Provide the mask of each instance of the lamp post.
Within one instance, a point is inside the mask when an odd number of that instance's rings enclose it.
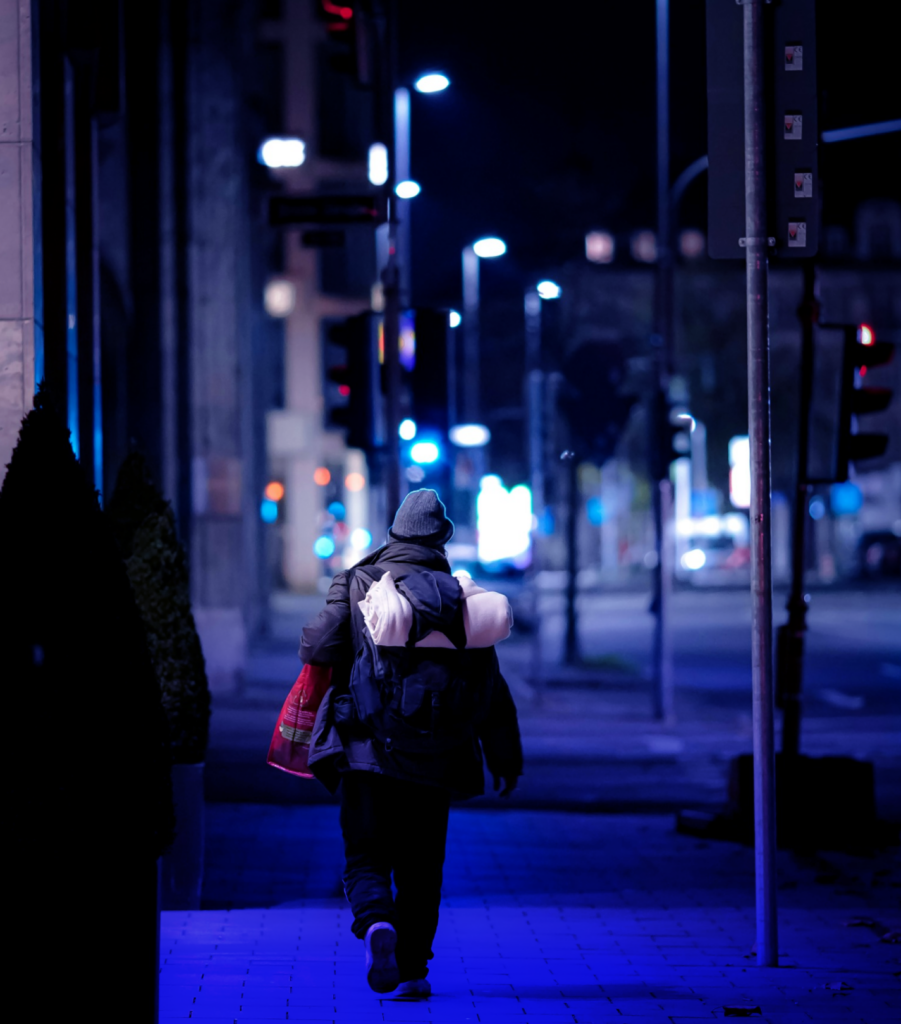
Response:
[[[410,220],[409,201],[418,191],[406,191],[401,187],[410,181],[411,167],[410,159],[411,145],[411,98],[409,89],[402,86],[394,90],[394,120],[395,188],[401,190],[394,195],[398,225],[397,230],[397,242],[399,269],[399,298],[402,306],[409,306],[411,293],[410,274]],[[419,76],[414,83],[414,89],[421,94],[428,95],[444,91],[450,84],[448,77],[438,72],[428,72]]]
[[[526,290],[524,298],[525,330],[525,352],[526,406],[528,414],[528,450],[529,480],[532,493],[533,509],[542,511],[544,504],[544,471],[543,448],[544,439],[543,418],[543,372],[541,368],[541,315],[542,301],[553,301],[561,296],[561,288],[554,282],[545,280]]]
[[[391,205],[386,235],[380,244],[377,236],[376,248],[384,299],[385,366],[387,387],[386,418],[387,449],[385,462],[386,482],[386,514],[389,525],[400,500],[400,455],[398,437],[400,422],[400,369],[398,345],[401,308],[410,305],[409,213],[407,202],[419,191],[402,187],[410,183],[410,93],[405,87],[398,87],[386,93],[393,124],[393,156],[387,175],[383,174],[380,159],[373,161],[374,153],[370,150],[370,179],[377,183],[372,171],[376,170],[377,178],[388,185]],[[396,41],[392,35],[389,60],[389,91],[394,79]]]
[[[464,420],[471,423],[479,422],[480,402],[480,329],[479,325],[480,303],[480,278],[479,259],[496,258],[506,253],[506,245],[501,239],[494,237],[485,237],[464,248],[462,254],[463,292],[464,364],[464,393],[461,405]]]

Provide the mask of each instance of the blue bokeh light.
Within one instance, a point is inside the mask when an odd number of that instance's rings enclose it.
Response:
[[[315,542],[313,546],[314,554],[321,559],[328,559],[335,553],[335,543],[332,537],[325,535],[321,535]]]
[[[278,503],[267,498],[261,501],[260,510],[260,516],[264,523],[273,523],[277,521],[278,517]]]
[[[436,443],[429,441],[421,441],[413,445],[410,450],[410,456],[413,461],[418,464],[431,464],[436,462],[440,456],[440,451]]]

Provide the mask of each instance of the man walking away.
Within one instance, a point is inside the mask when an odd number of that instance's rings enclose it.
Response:
[[[409,493],[397,512],[386,544],[334,579],[323,612],[303,630],[300,653],[305,663],[332,667],[332,684],[317,714],[310,746],[309,767],[331,792],[341,789],[340,818],[346,853],[344,888],[354,916],[353,932],[365,943],[367,979],[373,991],[413,997],[430,995],[427,966],[438,919],[450,800],[484,793],[483,755],[500,796],[510,796],[522,771],[522,753],[515,707],[492,647],[467,648],[470,622],[460,584],[451,574],[444,547],[455,531],[435,490],[423,489]],[[376,644],[367,625],[374,621],[368,591],[388,574],[377,590],[388,587],[393,601],[402,596],[410,630],[397,645]],[[397,897],[392,898],[392,873]]]

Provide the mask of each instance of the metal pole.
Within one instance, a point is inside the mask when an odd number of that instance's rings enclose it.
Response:
[[[577,522],[579,506],[578,479],[578,461],[572,453],[568,453],[567,464],[567,487],[568,509],[566,534],[567,552],[566,632],[565,637],[565,661],[567,665],[577,665],[580,661],[578,638],[578,630],[576,601],[577,597],[578,546],[577,541]]]
[[[410,179],[410,92],[404,87],[399,87],[394,90],[395,167],[394,184]],[[404,309],[410,305],[411,287],[410,279],[411,263],[410,240],[410,200],[399,199],[392,190],[392,200],[396,207],[398,225],[397,226],[399,281],[399,303]]]
[[[525,292],[524,302],[526,345],[526,405],[528,416],[528,457],[530,486],[532,491],[533,508],[539,515],[544,506],[542,406],[542,373],[540,367],[541,329],[541,298],[533,288]]]
[[[779,628],[777,636],[777,680],[776,701],[783,713],[782,736],[782,754],[796,757],[800,752],[804,639],[809,598],[804,587],[809,489],[807,469],[813,373],[813,339],[814,325],[818,318],[814,260],[803,260],[804,294],[798,313],[801,321],[802,339],[798,417],[799,423],[795,498],[793,510],[792,565],[792,583],[786,606],[788,613],[787,622]]]
[[[764,0],[744,0],[743,11],[744,126],[745,130],[746,252],[749,424],[751,464],[751,562],[755,863],[758,966],[778,966],[775,859],[776,843],[773,668],[772,661],[771,516],[770,404],[767,238],[764,76],[763,22]]]
[[[657,558],[653,573],[653,591],[652,610],[655,617],[653,647],[654,715],[659,720],[671,721],[674,715],[672,647],[669,629],[669,612],[672,567],[667,546],[672,505],[672,496],[666,456],[666,400],[672,368],[672,344],[673,322],[672,295],[671,194],[670,187],[668,67],[669,31],[669,0],[656,0],[657,109],[657,178],[658,250],[656,284],[655,341],[658,347],[656,394],[649,417],[650,437],[650,459],[653,471],[653,515]]]
[[[471,423],[479,422],[480,398],[480,346],[479,313],[479,259],[472,246],[466,246],[462,252],[463,294],[464,362],[464,391],[462,405],[464,421]]]
[[[385,459],[386,519],[389,528],[400,501],[400,454],[399,437],[401,380],[400,375],[399,346],[400,295],[397,204],[394,189],[397,182],[397,132],[394,124],[391,136],[393,145],[389,169],[388,192],[389,200],[388,243],[387,262],[382,272],[384,303],[384,361],[386,378]],[[396,2],[391,2],[388,8],[387,40],[388,46],[387,60],[388,94],[392,119],[396,118],[394,83],[396,76]]]

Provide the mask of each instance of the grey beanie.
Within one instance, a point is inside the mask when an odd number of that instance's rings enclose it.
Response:
[[[435,490],[424,488],[409,492],[396,513],[389,535],[394,540],[412,542],[434,547],[443,547],[454,535],[454,523],[447,517],[445,506]]]

